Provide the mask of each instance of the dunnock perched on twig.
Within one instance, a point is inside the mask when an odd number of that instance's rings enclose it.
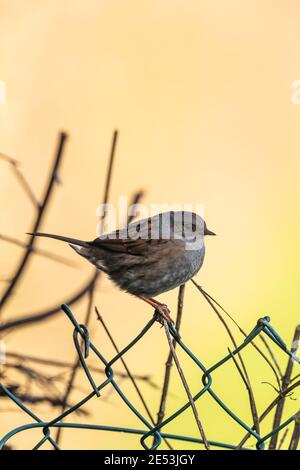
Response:
[[[205,252],[204,235],[216,235],[208,229],[203,219],[193,212],[172,211],[159,214],[152,217],[131,223],[126,227],[101,236],[92,241],[84,241],[63,236],[44,233],[34,233],[35,236],[47,237],[57,239],[69,243],[74,250],[110,277],[114,283],[122,289],[140,298],[153,306],[158,313],[169,322],[172,321],[168,307],[152,298],[162,293],[175,288],[191,279],[199,270],[203,263]]]

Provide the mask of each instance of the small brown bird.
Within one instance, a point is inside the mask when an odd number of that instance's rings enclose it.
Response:
[[[205,222],[199,215],[191,212],[173,211],[159,214],[152,217],[131,223],[126,227],[101,236],[92,241],[85,241],[63,236],[36,232],[32,235],[51,238],[67,242],[76,252],[109,276],[112,281],[121,289],[142,299],[152,306],[166,321],[171,321],[170,312],[167,306],[157,301],[153,297],[182,285],[193,277],[199,270],[203,263],[205,252],[204,235],[216,235],[208,229]]]

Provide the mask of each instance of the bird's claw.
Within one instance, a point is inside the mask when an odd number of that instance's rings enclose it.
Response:
[[[170,311],[167,306],[168,305],[162,304],[158,306],[157,307],[154,314],[156,319],[161,325],[162,328],[164,326],[166,322],[175,339],[179,342],[181,338],[179,334],[176,330],[174,321],[173,320],[170,315]]]

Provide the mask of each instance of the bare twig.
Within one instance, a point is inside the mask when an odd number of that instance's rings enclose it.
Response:
[[[133,375],[131,373],[124,359],[121,356],[120,360],[137,393],[150,419],[153,423],[154,425],[154,420],[151,413],[149,408],[145,401],[145,400],[135,380]],[[97,307],[95,307],[95,311],[97,316],[97,318],[103,327],[114,348],[117,353],[118,355],[120,351],[107,326],[102,316],[101,316]]]
[[[37,357],[34,356],[21,354],[13,352],[6,352],[6,357],[19,360],[33,362],[39,364],[44,365],[61,368],[70,368],[73,366],[72,363],[58,360],[55,360]],[[137,380],[144,381],[154,388],[157,388],[157,385],[151,381],[149,376],[143,375],[134,374],[134,378]],[[96,373],[105,373],[105,369],[97,367],[89,366],[89,370]],[[128,378],[128,374],[118,371],[114,371],[114,374],[123,378]]]
[[[74,363],[72,367],[68,383],[67,384],[64,395],[62,399],[61,412],[62,415],[68,406],[68,401],[73,389],[77,374],[78,369],[80,365],[80,360],[78,356],[76,356]],[[94,296],[94,289],[91,289],[88,293],[89,296],[88,301],[88,305],[86,314],[84,324],[88,327],[90,317],[90,313],[92,309],[92,305]],[[63,428],[58,428],[55,439],[58,445],[61,438]]]
[[[196,422],[206,450],[211,450],[208,442],[201,422],[199,418],[198,412],[188,385],[179,361],[174,348],[173,343],[169,329],[168,325],[165,319],[163,320],[165,331],[167,338],[174,360],[177,369],[179,374],[185,390],[193,412]]]
[[[34,324],[44,320],[46,320],[56,315],[61,313],[61,304],[64,302],[59,302],[61,303],[52,308],[46,310],[37,314],[28,314],[22,315],[12,320],[0,324],[0,332],[6,332],[10,330]],[[70,306],[75,304],[83,298],[93,287],[97,279],[97,273],[93,273],[93,274],[86,284],[68,299],[64,301]]]
[[[282,450],[280,449],[282,448],[288,434],[289,430],[289,428],[287,428],[285,429],[279,444],[278,446],[278,450]]]
[[[60,395],[60,393],[55,382],[61,380],[60,377],[52,377],[48,375],[22,363],[17,363],[5,362],[5,370],[14,369],[23,376],[20,382],[22,386],[10,383],[7,387],[20,398],[21,398],[25,401],[32,403],[48,402],[52,406],[60,406],[62,401]],[[32,387],[34,384],[34,388],[42,389],[43,395],[38,395],[32,392]],[[0,393],[0,396],[6,397],[6,394]]]
[[[19,393],[17,396],[19,400],[23,402],[24,403],[29,403],[35,405],[42,403],[46,403],[52,406],[53,407],[60,407],[61,405],[61,399],[57,398],[53,398],[53,396],[49,396],[45,395],[40,396],[36,395]],[[79,409],[74,411],[77,413],[86,415],[88,414],[85,410]],[[72,405],[68,403],[67,406],[71,408]]]
[[[24,403],[29,403],[35,405],[42,403],[46,403],[53,407],[60,407],[62,403],[61,398],[50,395],[45,394],[41,395],[30,393],[24,393],[17,390],[15,386],[8,385],[7,387],[18,399]],[[84,415],[88,415],[87,411],[78,408],[75,412]],[[4,399],[8,397],[0,392],[0,399],[2,398]],[[72,406],[72,404],[68,404],[67,406]],[[5,410],[0,410],[3,411]]]
[[[156,425],[160,425],[164,418],[165,414],[166,404],[169,387],[173,357],[172,351],[170,349],[166,363],[165,368],[165,373],[163,385],[162,389],[162,393],[159,408],[157,415],[157,421]],[[176,330],[179,334],[181,324],[183,309],[183,304],[185,288],[185,284],[179,287],[178,299],[177,306],[176,326]],[[176,341],[177,340],[173,339],[173,346],[175,351],[176,345]]]
[[[134,211],[135,207],[139,202],[144,195],[144,191],[140,190],[135,195],[130,205],[130,209],[128,213],[128,222],[126,223],[130,224],[136,216],[135,212]]]
[[[248,373],[244,362],[242,356],[240,352],[237,353],[238,357],[240,361],[245,378],[247,382],[247,388],[249,397],[250,407],[252,415],[255,430],[259,435],[259,424],[257,408],[253,391]],[[234,337],[227,323],[219,311],[216,307],[209,295],[192,279],[192,281],[196,287],[202,294],[216,314],[226,330],[236,350],[237,346],[238,347]]]
[[[300,374],[295,375],[292,379],[291,377],[290,383],[291,383],[296,380],[300,377]]]
[[[97,280],[100,271],[96,271],[83,287],[81,288],[67,300],[64,299],[64,302],[61,302],[53,308],[51,308],[37,314],[32,313],[23,315],[18,315],[17,319],[10,320],[4,323],[0,324],[0,333],[4,332],[21,327],[23,327],[46,320],[56,315],[61,313],[61,304],[65,303],[71,306],[75,304],[83,298],[93,287]],[[139,191],[133,195],[132,204],[130,205],[138,203],[144,192]]]
[[[282,392],[284,392],[288,387],[290,383],[294,362],[292,357],[289,357],[287,367],[284,375],[282,381]],[[280,425],[284,407],[285,401],[283,398],[278,404],[275,414],[272,428],[273,430]],[[298,325],[295,331],[291,349],[292,354],[296,354],[298,347],[299,340],[300,336],[300,325]],[[269,450],[275,450],[277,445],[278,437],[278,433],[275,433],[272,437],[270,441]]]
[[[277,404],[278,404],[295,389],[300,386],[300,381],[298,381],[294,383],[284,391],[281,391],[279,395],[272,401],[260,416],[259,419],[260,424],[269,414]],[[236,448],[236,449],[240,449],[246,442],[250,437],[250,433],[247,433],[241,441]]]
[[[263,343],[268,352],[270,356],[273,361],[274,365],[276,368],[281,379],[283,378],[283,374],[281,370],[280,366],[271,348],[266,340],[262,334],[259,334],[259,337]]]
[[[21,186],[27,195],[34,206],[37,207],[39,206],[39,203],[34,193],[19,167],[20,166],[20,162],[2,153],[0,153],[0,158],[8,162],[11,166],[11,167]]]
[[[213,303],[221,309],[225,314],[235,325],[244,337],[246,338],[247,336],[246,332],[242,329],[235,319],[229,314],[227,310],[209,294],[200,286],[193,280],[192,281],[197,289],[201,292],[203,296],[205,296],[206,300],[210,299]],[[279,388],[281,387],[280,378],[277,373],[276,369],[268,358],[261,350],[256,344],[254,341],[249,342],[264,359],[270,367],[272,370],[274,374]]]
[[[242,369],[239,365],[235,357],[232,353],[230,349],[228,348],[229,353],[230,353],[234,363],[246,387],[248,393],[251,409],[254,425],[255,430],[259,435],[259,420],[255,403],[252,390],[250,385],[249,384],[249,380],[247,376],[245,374]]]
[[[108,202],[110,189],[111,188],[112,180],[112,175],[114,160],[116,152],[116,147],[118,136],[118,130],[114,130],[113,137],[112,141],[110,154],[109,159],[109,164],[107,173],[106,177],[105,190],[104,188],[103,203],[104,205]]]
[[[37,207],[37,215],[32,228],[29,232],[34,232],[38,231],[41,224],[46,213],[47,207],[50,200],[53,188],[57,179],[59,167],[62,159],[64,147],[68,135],[62,132],[59,137],[59,140],[53,165],[41,204]],[[6,289],[0,302],[0,313],[8,301],[21,278],[31,254],[35,241],[34,235],[32,235],[29,241],[27,248],[20,261],[13,276],[11,281]]]
[[[19,372],[25,375],[30,379],[35,381],[37,385],[47,386],[48,390],[50,387],[51,389],[55,394],[55,388],[51,382],[50,384],[50,377],[46,375],[46,374],[26,365],[22,363],[18,363],[6,362],[5,364],[5,368],[13,368]]]
[[[20,163],[19,161],[9,156],[8,155],[1,152],[0,153],[0,159],[1,159],[8,162],[9,163],[13,165],[19,165]]]
[[[52,308],[46,310],[37,314],[33,313],[22,315],[20,315],[15,319],[10,320],[4,323],[0,324],[0,332],[7,332],[10,330],[35,324],[48,319],[56,315],[61,313],[61,301],[59,304]],[[66,301],[64,298],[64,302],[71,306],[75,304],[83,298],[94,286],[100,273],[99,271],[96,271],[83,287],[82,287]],[[112,168],[112,161],[114,157],[114,153],[116,146],[116,141],[117,131],[115,131],[113,137],[112,148],[110,156],[110,162],[108,172],[108,174],[111,174]],[[138,203],[144,192],[140,191],[133,195],[133,199],[131,205]],[[109,186],[106,184],[104,193],[104,197],[108,197]],[[131,215],[129,215],[129,223],[131,219]]]
[[[294,420],[294,427],[293,432],[290,443],[289,448],[289,450],[297,450],[300,438],[300,411],[295,415]]]
[[[118,135],[118,131],[116,129],[113,134],[113,138],[111,148],[109,159],[108,171],[107,171],[105,187],[103,199],[103,205],[107,204],[110,190],[111,186],[113,166]],[[62,414],[66,409],[66,405],[69,397],[72,392],[73,386],[75,382],[77,371],[80,365],[80,360],[78,356],[76,356],[74,364],[72,368],[68,384],[67,385],[63,399],[63,403],[61,409]],[[84,323],[87,328],[90,322],[96,282],[100,274],[99,270],[95,269],[95,281],[92,286],[88,293],[89,296],[88,301],[88,306]],[[57,443],[59,443],[62,433],[62,428],[58,428],[56,438]],[[101,233],[103,228],[104,222],[104,217],[101,221]]]
[[[155,426],[155,422],[151,412],[147,404],[139,387],[138,386],[134,377],[130,371],[123,357],[121,357],[120,360],[126,372],[134,387],[149,418],[154,426]],[[107,326],[102,316],[101,316],[97,307],[95,307],[95,311],[97,316],[97,318],[103,327],[114,348],[117,353],[117,355],[120,351]]]

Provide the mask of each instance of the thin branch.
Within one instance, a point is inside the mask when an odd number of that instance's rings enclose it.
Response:
[[[198,412],[196,407],[191,393],[188,384],[186,380],[182,369],[174,348],[173,343],[169,329],[168,325],[165,319],[163,319],[163,322],[169,346],[173,356],[175,364],[179,374],[185,390],[193,412],[196,422],[206,450],[211,450],[205,434],[203,427],[199,418]]]
[[[51,252],[34,247],[31,247],[31,252],[44,257],[63,264],[66,265],[73,267],[76,265],[73,261],[71,261],[64,257],[55,254]],[[27,243],[22,242],[15,238],[9,236],[1,235],[0,233],[0,240],[13,244],[22,248],[27,248]]]
[[[279,395],[272,401],[260,416],[259,419],[260,424],[269,414],[275,406],[285,399],[285,397],[289,395],[293,390],[300,386],[300,381],[298,381],[294,383],[284,391],[281,391]],[[248,432],[241,441],[236,448],[236,449],[240,449],[246,442],[251,436]]]
[[[118,137],[118,130],[115,130],[113,134],[109,159],[109,164],[107,173],[106,178],[105,187],[102,202],[103,207],[107,204],[109,198],[110,186],[111,188],[112,174],[113,166],[116,150],[117,141]],[[102,215],[100,222],[100,234],[102,234],[104,225],[105,217],[105,211]]]
[[[150,419],[155,425],[154,420],[141,392],[139,388],[124,359],[121,356],[120,360],[137,393]],[[95,311],[97,316],[97,318],[103,327],[114,348],[117,353],[118,355],[120,351],[107,326],[102,316],[101,316],[97,307],[95,307]]]
[[[52,394],[51,395],[46,393],[42,395],[33,394],[28,392],[20,392],[19,387],[12,384],[6,386],[18,399],[24,403],[29,403],[34,405],[42,403],[46,403],[53,407],[57,407],[61,406],[61,398]],[[88,415],[87,411],[78,408],[75,412],[84,415]],[[1,392],[0,393],[0,399],[6,399],[7,395]],[[72,404],[68,404],[69,407],[73,406]],[[1,411],[6,411],[2,409]]]
[[[242,329],[235,319],[228,313],[222,305],[218,302],[200,286],[193,280],[192,281],[197,288],[202,294],[206,296],[206,300],[208,298],[226,314],[235,325],[244,337],[246,338],[247,336],[246,332]],[[254,341],[249,342],[264,359],[268,364],[272,370],[274,374],[279,388],[281,387],[280,379],[277,372],[275,368],[268,358],[261,350],[256,344]]]
[[[33,362],[38,364],[51,366],[61,368],[71,368],[73,365],[69,362],[57,360],[48,359],[27,355],[11,352],[6,352],[6,357],[19,360]],[[134,374],[134,378],[137,380],[144,381],[154,388],[157,388],[157,385],[150,380],[150,376]],[[89,366],[90,371],[97,373],[105,374],[105,370],[98,367]],[[128,378],[128,375],[122,372],[114,371],[114,374],[123,378]]]
[[[289,357],[285,373],[282,380],[282,392],[284,392],[288,387],[290,383],[293,369],[294,361],[292,357]],[[285,401],[284,399],[278,403],[275,414],[272,428],[273,430],[280,425],[284,407]],[[300,336],[300,325],[298,325],[295,330],[292,344],[291,351],[293,354],[297,354],[299,340]],[[271,437],[269,448],[271,450],[275,450],[277,445],[278,437],[278,432]]]
[[[144,195],[144,191],[140,190],[135,195],[130,205],[130,209],[128,213],[128,221],[127,223],[129,224],[135,219],[136,215],[134,211],[135,206],[137,205]]]
[[[153,425],[155,426],[155,422],[150,410],[145,400],[139,387],[138,386],[134,377],[130,371],[123,357],[121,357],[120,360],[123,365],[123,366],[137,393],[146,412]],[[117,353],[118,355],[120,351],[109,330],[103,318],[100,314],[97,307],[95,307],[95,311],[97,316],[97,318],[103,327],[114,348]]]
[[[265,338],[262,334],[260,334],[258,335],[261,340],[262,341],[270,356],[273,361],[274,365],[276,368],[281,379],[283,378],[283,374],[281,370],[280,366],[271,348]]]
[[[173,357],[172,351],[170,350],[165,366],[165,373],[163,385],[162,389],[162,393],[159,408],[157,415],[157,421],[156,425],[160,425],[164,418],[165,414],[167,397],[168,393],[170,380]],[[185,283],[179,287],[177,307],[176,324],[176,330],[179,334],[181,324],[183,309],[183,304],[185,288]],[[176,345],[176,341],[177,340],[173,339],[173,346],[175,351]]]
[[[36,197],[29,184],[22,173],[17,165],[13,165],[13,173],[14,171],[16,177],[26,193],[33,205],[38,208],[39,207],[39,203]]]
[[[24,376],[25,380],[27,380],[26,384],[24,384],[24,380],[22,377],[21,382],[26,391],[27,394],[32,395],[29,391],[32,384],[41,389],[47,395],[51,394],[54,399],[61,401],[59,389],[55,386],[55,381],[59,380],[59,378],[48,376],[42,372],[36,370],[31,367],[25,366],[19,362],[19,364],[6,362],[5,365],[5,370],[12,368],[17,371]]]
[[[245,374],[242,369],[239,365],[235,357],[232,353],[230,349],[228,347],[228,350],[232,357],[234,363],[246,387],[248,393],[251,410],[254,424],[254,428],[259,435],[259,420],[255,403],[252,390],[250,385],[249,384],[249,380],[247,376]]]
[[[45,395],[41,396],[28,394],[19,393],[17,396],[19,400],[23,402],[24,403],[29,403],[35,405],[42,403],[47,403],[53,407],[57,407],[61,406],[61,399],[50,396]],[[79,409],[74,411],[76,411],[76,413],[87,415],[88,413],[84,410]],[[70,407],[73,405],[69,403],[68,402],[67,406]]]
[[[8,155],[1,152],[0,153],[0,159],[4,160],[13,165],[19,165],[20,163],[19,161],[9,156]]]
[[[284,431],[284,432],[281,439],[277,450],[281,450],[281,448],[282,448],[288,434],[289,430],[288,426]]]
[[[2,153],[0,153],[0,158],[8,162],[11,166],[11,167],[21,186],[27,195],[34,206],[37,207],[39,206],[39,203],[34,193],[26,179],[23,174],[20,170],[19,165],[20,167],[20,162]]]
[[[112,141],[110,154],[109,159],[109,164],[107,173],[106,178],[105,188],[103,198],[103,205],[104,205],[108,202],[109,198],[109,194],[112,182],[112,175],[113,167],[116,151],[116,147],[118,136],[118,130],[114,130],[113,137]]]
[[[74,363],[72,367],[68,383],[67,384],[64,395],[61,401],[62,402],[60,415],[64,413],[68,406],[68,401],[74,387],[75,382],[77,374],[80,364],[80,360],[78,356],[76,356]],[[94,288],[88,292],[89,295],[87,311],[84,323],[88,328],[89,319],[92,308],[93,299],[94,295]],[[55,441],[59,444],[61,437],[63,428],[58,428],[56,434]]]
[[[259,424],[257,408],[253,391],[248,373],[244,362],[240,352],[237,354],[240,361],[244,374],[245,378],[247,381],[247,388],[249,397],[250,407],[252,415],[255,430],[259,435]],[[236,350],[238,347],[234,337],[227,323],[214,304],[209,295],[192,279],[192,281],[196,287],[202,294],[216,314],[226,330]]]
[[[0,324],[0,332],[3,332],[20,327],[26,326],[46,320],[58,314],[61,314],[61,304],[65,303],[71,306],[75,304],[79,301],[92,289],[98,278],[101,273],[102,272],[98,271],[93,273],[92,277],[88,281],[79,291],[72,295],[67,301],[61,302],[53,308],[49,309],[37,314],[27,314],[19,316],[16,319]],[[141,190],[133,195],[131,206],[134,203],[138,203],[143,194]]]
[[[56,315],[61,313],[61,303],[52,308],[46,310],[38,314],[26,314],[4,323],[0,324],[0,332],[8,332],[6,331],[20,327],[31,325],[50,318]],[[93,287],[98,277],[98,273],[93,273],[92,277],[88,281],[88,282],[73,295],[67,300],[64,302],[70,306],[75,304],[83,298]]]
[[[113,138],[111,148],[109,159],[108,171],[107,171],[105,187],[103,199],[103,205],[107,204],[110,190],[111,186],[113,166],[118,135],[118,131],[116,129],[113,134]],[[68,399],[72,391],[75,382],[78,369],[80,365],[80,360],[78,356],[76,356],[74,364],[72,368],[68,384],[67,385],[64,396],[62,401],[61,414],[63,414],[66,409]],[[86,315],[84,322],[85,326],[88,328],[90,322],[95,288],[96,284],[100,271],[95,268],[95,281],[92,287],[88,292],[89,297],[88,300],[88,305]],[[62,433],[62,428],[58,428],[56,438],[57,443],[59,443]],[[104,225],[104,217],[101,221],[101,233]]]
[[[297,450],[300,438],[300,411],[295,415],[294,420],[294,428],[290,443],[289,448],[289,450]]]
[[[291,383],[296,380],[300,377],[300,374],[295,375],[292,379],[291,377],[290,383]]]
[[[55,182],[57,181],[58,170],[62,159],[64,147],[68,135],[62,132],[60,135],[53,166],[50,175],[41,204],[38,206],[36,218],[30,232],[37,232],[46,214],[47,207],[51,197]],[[34,235],[32,235],[30,239],[26,250],[15,272],[9,285],[5,291],[0,302],[0,313],[11,296],[21,278],[31,254],[35,241]]]

